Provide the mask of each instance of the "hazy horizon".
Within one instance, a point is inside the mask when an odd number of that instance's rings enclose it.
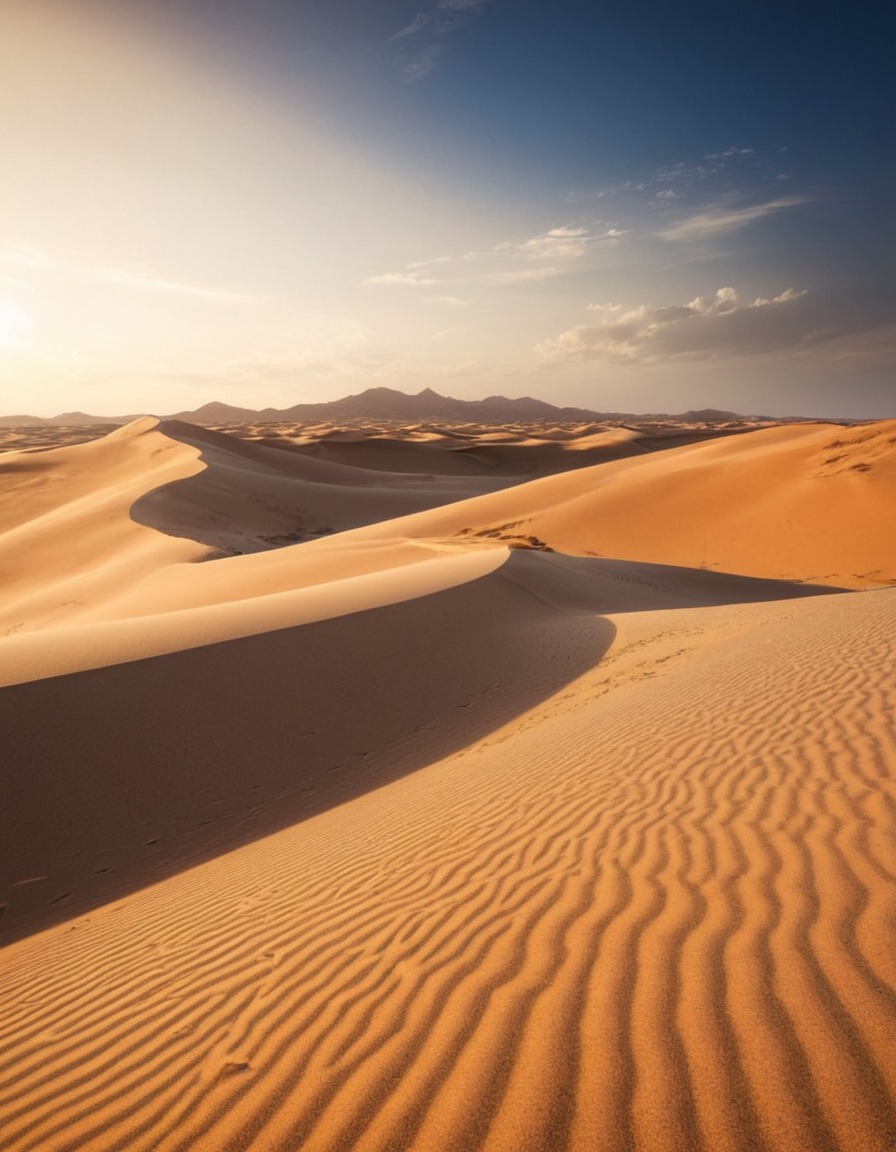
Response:
[[[472,399],[501,393],[601,411],[676,412],[710,407],[748,414],[863,419],[896,415],[891,146],[888,131],[894,104],[888,57],[895,22],[891,6],[735,5],[689,0],[681,5],[469,0],[304,3],[168,0],[9,0],[0,14],[0,114],[7,171],[0,192],[0,414],[177,412],[215,401],[259,410],[332,400],[379,386]]]
[[[544,397],[520,396],[499,393],[461,398],[429,388],[421,389],[414,393],[390,388],[386,385],[375,385],[358,393],[351,393],[321,401],[297,401],[296,404],[273,405],[261,403],[250,406],[209,399],[197,404],[192,408],[169,411],[158,409],[139,409],[128,412],[88,412],[78,407],[46,416],[37,416],[30,412],[0,412],[0,421],[7,421],[16,417],[26,417],[49,421],[65,416],[94,416],[104,421],[119,418],[129,420],[149,416],[164,419],[201,411],[206,408],[216,405],[256,412],[268,411],[272,409],[285,411],[300,404],[329,403],[364,395],[371,390],[387,390],[397,392],[404,396],[415,397],[427,391],[435,392],[442,399],[465,402],[490,400],[514,402],[533,399],[542,400]],[[827,414],[823,416],[809,412],[778,413],[722,409],[711,403],[676,411],[657,409],[651,410],[591,409],[595,415],[646,417],[667,415],[672,417],[690,412],[713,411],[727,412],[749,419],[760,419],[768,417],[785,422],[789,419],[808,420],[857,421],[883,419],[888,417],[861,417]],[[559,409],[570,408],[589,410],[587,405],[558,404],[554,405]]]

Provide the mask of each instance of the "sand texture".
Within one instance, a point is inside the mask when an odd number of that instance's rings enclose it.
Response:
[[[667,429],[650,448],[624,430],[586,428],[565,437],[465,429],[458,464],[449,430],[296,432],[278,441],[146,419],[84,444],[0,453],[0,709],[4,770],[0,826],[0,1147],[11,1152],[311,1151],[892,1152],[896,1145],[896,510],[896,425],[764,427],[714,439]]]

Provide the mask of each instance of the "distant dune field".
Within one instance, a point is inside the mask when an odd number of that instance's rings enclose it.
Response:
[[[606,1152],[894,1152],[896,1136],[896,421],[850,427],[803,423],[714,433],[696,422],[650,430],[612,426],[247,427],[229,432],[145,417],[89,441],[0,452],[0,724],[5,768],[0,820],[0,1146],[7,1152],[284,1150]]]

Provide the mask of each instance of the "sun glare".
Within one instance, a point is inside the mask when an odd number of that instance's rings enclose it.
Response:
[[[0,349],[8,349],[20,343],[23,332],[27,325],[26,317],[20,308],[10,301],[0,300]]]

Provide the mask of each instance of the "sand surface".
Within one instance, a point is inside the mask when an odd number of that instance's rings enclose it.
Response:
[[[0,715],[5,767],[0,822],[0,1146],[5,1150],[495,1150],[842,1150],[894,1152],[896,1134],[896,421],[856,428],[797,424],[714,438],[665,428],[649,448],[632,430],[383,430],[236,435],[147,419],[86,443],[0,453]]]

